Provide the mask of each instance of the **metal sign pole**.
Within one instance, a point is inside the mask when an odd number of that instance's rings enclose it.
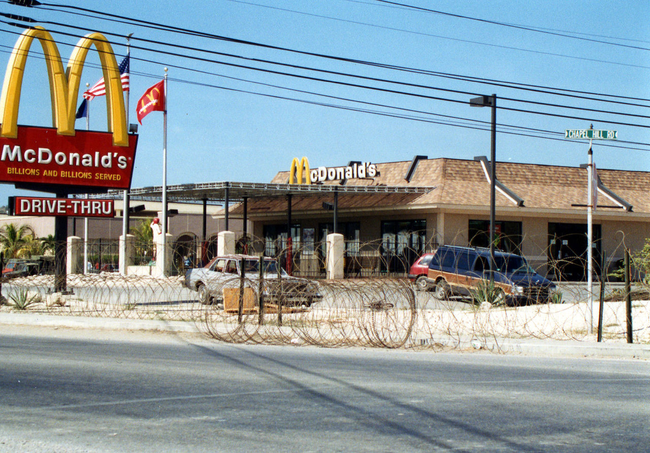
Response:
[[[587,267],[588,299],[590,314],[590,333],[593,333],[593,270],[593,210],[596,208],[595,203],[597,187],[594,188],[594,169],[592,145],[594,139],[607,140],[617,140],[618,136],[617,131],[603,130],[593,130],[593,123],[589,129],[575,130],[565,130],[565,139],[589,139],[588,164],[588,200],[587,207],[588,211],[587,220]]]
[[[593,192],[594,162],[594,155],[592,148],[593,138],[589,138],[589,163],[586,168],[589,174],[587,178],[587,186],[588,184],[587,195],[588,199],[587,204],[587,289],[589,292],[589,333],[594,333],[594,308],[593,277],[593,224],[594,196]],[[593,131],[593,123],[589,129]]]

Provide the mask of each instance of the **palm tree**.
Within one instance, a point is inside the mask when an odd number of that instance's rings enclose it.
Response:
[[[54,236],[50,234],[46,237],[39,238],[42,244],[42,254],[45,255],[49,254],[54,255],[56,250],[56,242]]]
[[[28,225],[22,225],[18,226],[13,223],[9,223],[0,228],[0,246],[4,254],[5,259],[17,258],[25,251],[24,248],[27,243],[34,238],[35,235],[32,227]]]
[[[29,257],[39,255],[55,255],[55,240],[53,235],[49,235],[46,237],[36,238],[30,234],[25,237],[25,242],[18,255],[22,257]]]
[[[152,218],[142,219],[133,229],[132,227],[130,231],[135,237],[135,244],[136,262],[147,263],[153,258],[154,245],[153,244],[153,232],[151,228]]]

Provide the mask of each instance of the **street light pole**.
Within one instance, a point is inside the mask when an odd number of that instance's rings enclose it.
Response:
[[[489,265],[490,273],[490,282],[494,283],[494,255],[495,233],[495,216],[496,212],[495,203],[496,186],[495,182],[496,178],[496,111],[497,97],[495,93],[490,96],[479,96],[470,100],[470,106],[477,107],[484,107],[489,106],[492,108],[491,115],[491,153],[490,160],[491,164],[490,169],[490,220],[489,235],[490,261]]]

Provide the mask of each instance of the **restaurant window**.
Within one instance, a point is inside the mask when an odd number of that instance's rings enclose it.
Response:
[[[400,273],[407,272],[415,260],[425,251],[426,239],[426,220],[405,220],[403,221],[381,221],[382,244],[381,242],[382,270],[391,273]]]
[[[587,281],[587,272],[588,240],[586,224],[553,223],[549,221],[548,228],[548,265],[549,273],[555,280],[580,281]],[[602,249],[602,228],[600,224],[593,224],[592,229],[593,238],[592,253],[594,269],[598,275],[600,268]]]
[[[510,221],[495,221],[495,249],[507,252],[521,254],[522,236],[522,222]],[[469,220],[469,245],[475,247],[481,247],[490,248],[489,234],[490,224],[489,220]]]
[[[337,226],[337,232],[343,235],[345,244],[345,251],[348,256],[355,256],[359,254],[360,246],[360,222],[339,222]],[[321,252],[323,256],[326,254],[326,245],[327,235],[333,233],[333,223],[321,223],[319,226],[319,241],[321,245]]]
[[[263,229],[264,241],[265,244],[264,255],[274,257],[287,250],[287,224],[273,224],[271,225],[264,225]],[[294,252],[300,249],[301,245],[301,231],[300,224],[293,224],[291,229],[292,245],[292,249]]]

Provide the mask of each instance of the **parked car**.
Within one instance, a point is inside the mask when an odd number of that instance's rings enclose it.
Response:
[[[39,270],[40,266],[38,262],[23,260],[13,260],[13,259],[8,262],[6,267],[2,270],[2,276],[6,278],[13,278],[30,276],[39,274]]]
[[[185,276],[185,286],[198,292],[200,303],[205,304],[217,303],[224,304],[224,288],[240,288],[240,282],[242,261],[244,264],[245,286],[257,293],[259,286],[259,257],[244,255],[230,255],[213,258],[206,266],[187,270]],[[277,304],[281,294],[283,306],[309,306],[321,299],[316,282],[305,279],[297,278],[288,275],[285,270],[278,266],[277,260],[270,258],[264,258],[263,281],[264,301],[270,304]]]
[[[8,260],[2,270],[2,277],[10,278],[48,274],[54,273],[54,256],[33,256],[29,259],[13,258]]]
[[[448,299],[451,295],[470,295],[482,284],[490,279],[490,249],[452,246],[441,246],[436,251],[429,264],[428,277],[430,284],[434,285],[436,297],[442,300]],[[548,303],[556,288],[554,283],[540,275],[531,268],[525,258],[515,254],[495,251],[493,265],[494,282],[500,297],[495,298],[510,304]]]
[[[429,280],[428,277],[429,264],[434,254],[435,253],[425,253],[416,260],[410,268],[408,277],[415,285],[418,290],[425,291],[432,289],[433,286]]]

